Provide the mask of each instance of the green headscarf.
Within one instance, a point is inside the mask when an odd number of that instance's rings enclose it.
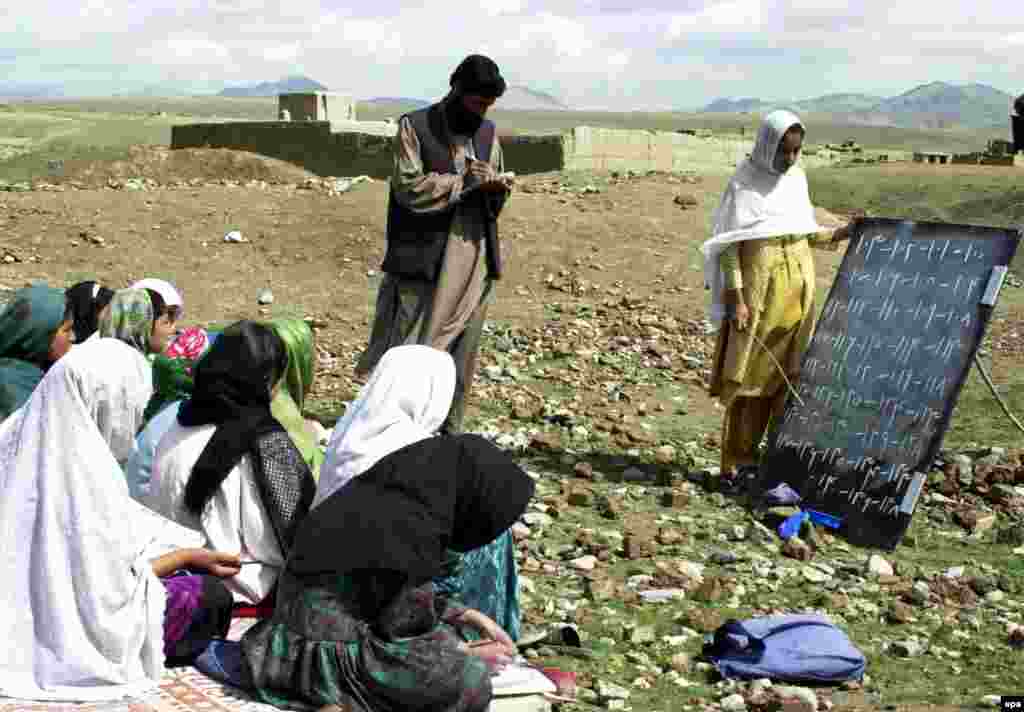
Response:
[[[109,310],[99,322],[99,333],[101,337],[118,339],[132,346],[145,355],[150,354],[149,341],[153,329],[154,313],[152,301],[145,289],[123,289],[116,292],[109,305]]]
[[[65,306],[64,290],[49,287],[44,284],[37,284],[14,293],[12,300],[0,315],[0,420],[5,419],[27,401],[49,367],[48,356],[53,336],[64,320]]]
[[[324,455],[303,417],[302,408],[313,382],[314,368],[313,332],[304,320],[292,318],[280,318],[265,322],[281,339],[284,344],[288,359],[286,370],[282,378],[283,386],[271,402],[271,412],[287,431],[317,480]]]

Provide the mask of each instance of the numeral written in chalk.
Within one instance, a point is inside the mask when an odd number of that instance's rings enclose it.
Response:
[[[864,255],[867,262],[875,252],[885,256],[890,263],[901,259],[905,264],[911,260],[914,248],[929,262],[944,262],[947,258],[967,264],[972,260],[983,260],[986,253],[972,240],[954,242],[950,240],[903,240],[899,238],[888,238],[881,235],[861,239],[857,245],[855,253]]]

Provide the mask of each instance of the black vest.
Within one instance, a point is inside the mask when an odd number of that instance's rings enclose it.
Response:
[[[439,277],[456,207],[452,206],[440,211],[428,213],[414,212],[406,207],[398,200],[392,186],[389,197],[386,233],[387,246],[382,271],[398,276],[435,282]],[[444,126],[441,103],[406,115],[417,134],[425,172],[454,173],[454,166],[449,148],[450,143]],[[466,198],[464,209],[479,210],[484,224],[489,273],[492,278],[500,277],[500,261],[496,230],[496,219],[504,200],[504,193],[486,195],[479,191],[475,191]],[[485,119],[474,137],[474,145],[479,161],[489,161],[495,133],[495,124]]]

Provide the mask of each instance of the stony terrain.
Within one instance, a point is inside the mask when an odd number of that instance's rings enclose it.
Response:
[[[812,528],[783,543],[773,529],[785,511],[750,513],[728,492],[717,491],[719,409],[703,388],[713,342],[707,335],[699,246],[725,180],[694,175],[541,176],[524,178],[500,225],[510,267],[489,320],[470,425],[518,454],[538,480],[538,497],[514,532],[520,545],[525,619],[532,626],[577,625],[584,643],[580,650],[540,646],[529,653],[539,661],[580,673],[580,703],[565,706],[640,710],[851,709],[991,704],[989,696],[1024,691],[1024,631],[1024,466],[1020,434],[1005,426],[992,398],[972,381],[947,439],[951,449],[936,464],[910,532],[896,552],[868,552]],[[40,278],[60,285],[95,276],[117,287],[143,275],[170,278],[184,291],[188,323],[210,324],[274,314],[305,316],[316,329],[319,360],[312,413],[330,425],[357,390],[351,369],[368,331],[381,257],[386,186],[381,182],[314,178],[289,165],[226,151],[172,152],[138,148],[122,163],[70,166],[50,183],[0,185],[0,283],[7,291]],[[870,658],[865,684],[815,690],[717,682],[699,658],[702,636],[729,618],[803,609],[825,611]],[[1020,394],[1024,298],[1016,275],[1004,294],[984,349],[994,378],[1010,395]],[[818,292],[824,297],[840,256],[818,259]],[[668,601],[647,602],[645,591],[674,590]],[[235,229],[243,242],[224,240]]]

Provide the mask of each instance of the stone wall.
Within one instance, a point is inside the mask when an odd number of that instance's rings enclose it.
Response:
[[[551,171],[633,171],[690,172],[710,175],[731,173],[752,149],[752,141],[737,137],[700,136],[683,133],[593,128],[583,126],[560,134],[536,136],[503,136],[502,143],[506,169],[523,175]],[[391,140],[398,125],[387,122],[337,121],[307,121],[233,122],[181,125],[172,127],[172,148],[227,148],[249,151],[295,163],[321,176],[352,176],[365,174],[378,178],[387,178],[392,171]],[[803,157],[804,166],[827,165],[835,162],[836,156],[827,152]]]
[[[225,148],[248,151],[290,162],[321,176],[346,176],[369,175],[376,178],[389,178],[392,169],[391,136],[349,132],[333,132],[331,121],[269,121],[265,122],[232,122],[180,125],[172,127],[171,148]]]

